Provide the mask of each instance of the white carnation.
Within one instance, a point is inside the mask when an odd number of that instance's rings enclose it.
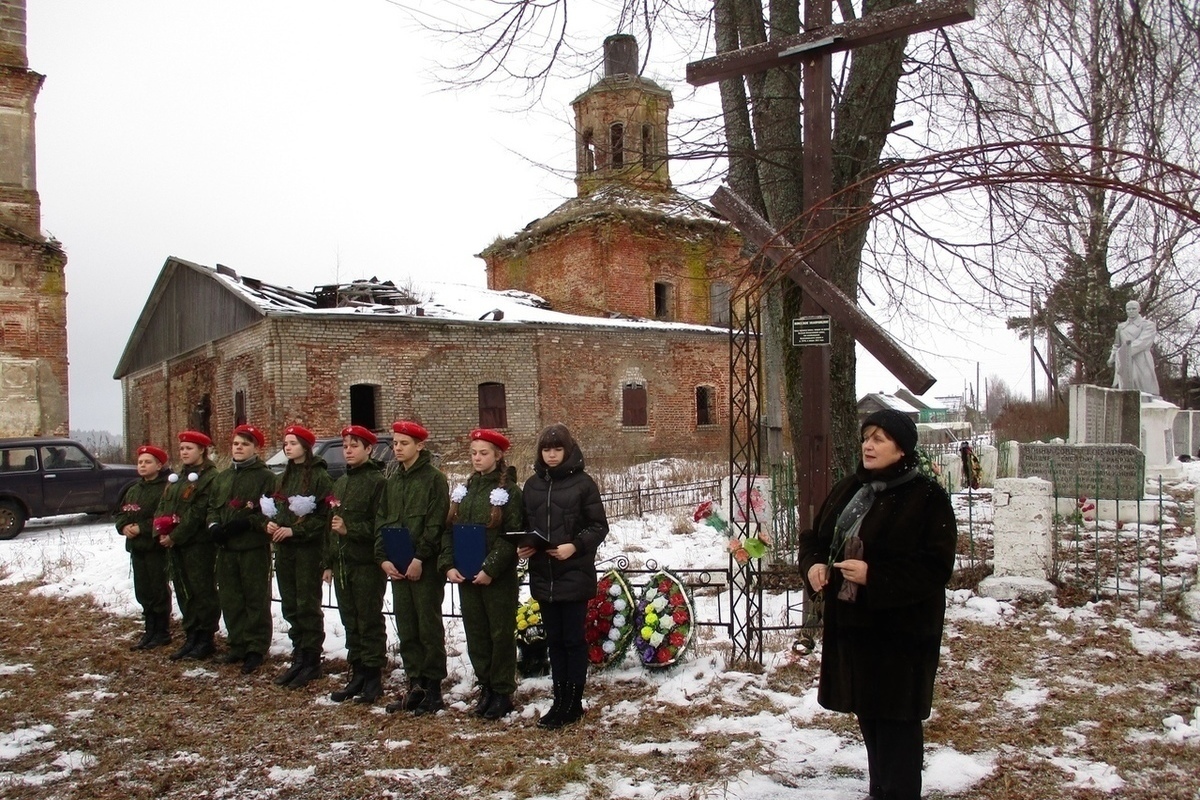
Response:
[[[610,654],[614,653],[616,649],[616,645],[611,641],[607,641],[602,644],[602,649],[606,654]]]
[[[612,623],[615,627],[620,628],[625,626],[627,620],[625,616],[621,614],[616,614],[613,618]]]
[[[465,497],[467,493],[467,489],[465,485],[460,484],[455,486],[450,495],[451,502],[456,503],[460,503]]]
[[[259,506],[263,514],[269,518],[274,518],[278,512],[274,498],[265,495],[260,498]]]
[[[609,589],[608,593],[614,597],[618,597],[621,595],[622,591],[621,587],[617,584],[613,584]]]
[[[315,496],[305,496],[295,495],[288,498],[288,509],[298,517],[303,517],[311,513],[315,510],[317,505]]]
[[[627,604],[625,600],[619,598],[615,600],[614,599],[613,603],[615,610],[619,612],[623,611],[627,608]]]
[[[616,641],[620,639],[621,635],[621,631],[616,627],[614,627],[609,629],[608,635],[608,639],[612,641]]]
[[[502,506],[506,505],[509,499],[509,494],[504,488],[497,488],[492,490],[489,496],[489,501],[492,506]]]

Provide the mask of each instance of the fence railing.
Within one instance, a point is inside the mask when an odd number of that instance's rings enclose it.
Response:
[[[601,494],[608,519],[617,519],[641,516],[648,513],[657,513],[680,509],[692,509],[705,500],[720,498],[721,479],[709,479],[705,480],[667,486],[644,487],[638,486],[632,489]]]

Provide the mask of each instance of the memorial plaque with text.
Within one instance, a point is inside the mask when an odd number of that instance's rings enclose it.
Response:
[[[1052,482],[1056,497],[1082,497],[1116,500],[1141,500],[1144,496],[1145,472],[1145,456],[1138,447],[1128,444],[1023,444],[1019,444],[1018,477],[1039,477]]]

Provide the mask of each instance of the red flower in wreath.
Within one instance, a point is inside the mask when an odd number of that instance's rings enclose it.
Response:
[[[657,651],[657,653],[655,657],[658,663],[666,663],[672,660],[673,655],[669,650],[662,648]]]
[[[667,639],[668,644],[674,647],[682,647],[686,640],[682,633],[675,631],[670,633]]]
[[[673,612],[672,617],[673,621],[678,625],[687,624],[689,621],[689,615],[687,611],[683,609]]]

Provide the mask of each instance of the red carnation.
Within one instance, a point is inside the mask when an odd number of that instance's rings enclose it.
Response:
[[[593,644],[601,640],[601,632],[596,627],[592,627],[585,630],[585,641],[590,644]]]
[[[664,578],[659,583],[657,587],[660,592],[665,594],[671,591],[673,587],[673,583],[671,580]]]
[[[607,594],[612,585],[611,580],[607,579],[602,579],[598,584],[598,594],[603,595]]]
[[[677,591],[672,593],[671,593],[668,599],[669,604],[673,606],[683,606],[685,603],[685,599],[682,593]]]
[[[687,610],[681,609],[672,613],[672,619],[676,625],[687,624],[689,621],[689,616]]]
[[[602,634],[606,636],[612,627],[612,623],[608,620],[599,620],[596,626],[596,630],[597,630]]]
[[[604,661],[604,652],[600,646],[592,645],[588,650],[588,655],[590,663],[599,664]]]
[[[678,632],[673,631],[668,635],[667,640],[668,644],[676,648],[684,646],[685,638],[683,634]]]
[[[602,616],[611,617],[615,612],[615,607],[612,602],[604,601],[599,605],[599,612]]]
[[[706,500],[699,505],[693,515],[693,520],[698,523],[710,516],[713,512],[713,502],[710,500]]]
[[[667,663],[672,659],[672,655],[668,649],[664,648],[660,648],[656,654],[655,659],[658,663],[663,664]]]

